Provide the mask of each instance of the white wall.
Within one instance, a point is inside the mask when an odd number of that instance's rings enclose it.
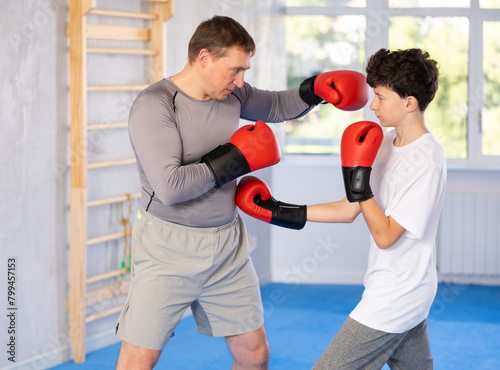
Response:
[[[303,230],[299,231],[273,227],[271,242],[272,248],[271,259],[272,277],[273,281],[293,284],[302,283],[320,283],[355,284],[361,283],[366,265],[369,233],[362,217],[358,217],[353,224],[339,224],[307,223]],[[330,159],[318,160],[313,163],[304,157],[300,159],[288,158],[273,169],[273,194],[275,198],[285,202],[297,204],[310,204],[322,203],[342,199],[345,195],[340,167],[337,161]]]
[[[68,42],[66,36],[67,0],[22,0],[2,3],[0,10],[0,76],[1,116],[0,153],[1,166],[0,189],[0,276],[6,279],[8,257],[16,258],[16,304],[18,308],[16,322],[16,368],[40,369],[55,365],[70,358],[70,349],[66,303],[68,288],[68,203],[69,155]],[[368,232],[361,217],[351,225],[308,224],[303,231],[286,230],[245,217],[248,227],[258,241],[253,257],[261,282],[277,281],[292,283],[359,283],[365,268]],[[280,6],[284,0],[217,0],[211,1],[177,0],[175,16],[167,22],[167,76],[182,69],[187,58],[187,42],[198,23],[216,13],[233,16],[247,28],[256,40],[258,50],[246,79],[256,86],[267,89],[279,89],[285,86],[284,26]],[[284,159],[277,167],[260,171],[258,175],[268,182],[278,200],[296,203],[313,203],[342,198],[343,194],[339,164],[329,160],[312,163],[298,159]],[[450,172],[449,191],[473,189],[499,193],[500,172],[455,170]],[[125,191],[125,183],[137,180],[119,170],[96,174],[88,198],[95,198]],[[115,64],[112,68],[100,66],[100,61],[115,61],[110,55],[91,66],[94,82],[132,78],[131,69],[146,71],[143,64],[127,59],[124,64]],[[111,135],[103,132],[94,133],[90,155],[96,160],[107,158],[110,152],[125,156],[129,153],[129,145],[115,145],[113,139],[128,140],[121,131]],[[115,315],[89,325],[87,350],[96,349],[113,341]],[[94,120],[117,119],[127,115],[126,103],[133,98],[125,94],[117,98],[103,94],[101,98],[108,102],[111,111],[92,111],[91,115]],[[116,263],[117,253],[110,243],[89,255],[89,274],[100,272]],[[93,214],[90,221],[94,233],[109,231],[114,227],[119,208]],[[5,279],[0,287],[0,343],[5,350],[9,341],[7,334],[7,285]],[[97,3],[127,7],[133,3],[116,0]],[[12,366],[3,350],[0,354],[0,367]]]
[[[271,266],[273,282],[334,284],[362,284],[368,255],[369,232],[361,214],[353,224],[328,224],[308,223],[303,230],[297,231],[271,226]],[[303,157],[298,159],[288,158],[273,168],[273,194],[275,198],[285,202],[300,204],[312,204],[338,200],[345,196],[340,164],[337,158],[309,160]],[[466,258],[474,255],[474,250],[481,250],[481,258],[493,257],[496,261],[483,261],[490,266],[494,265],[489,273],[458,273],[442,275],[441,280],[451,282],[487,284],[500,284],[500,221],[496,220],[491,221],[482,217],[474,218],[474,205],[467,209],[468,215],[461,215],[461,219],[470,221],[470,225],[461,225],[472,228],[477,223],[497,224],[496,228],[484,228],[489,235],[478,238],[472,238],[466,254],[457,250],[457,254],[464,254],[455,258]],[[500,197],[500,168],[496,167],[469,168],[451,163],[448,166],[447,194],[482,194]],[[440,248],[440,235],[438,230],[437,242],[439,266]],[[481,240],[487,240],[492,243],[485,246],[476,244]],[[496,207],[489,214],[498,217],[500,212]],[[468,264],[464,259],[463,264]]]

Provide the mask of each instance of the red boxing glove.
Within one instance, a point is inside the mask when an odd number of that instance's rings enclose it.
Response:
[[[342,70],[323,73],[305,80],[301,85],[299,91],[301,98],[310,105],[320,104],[323,100],[332,104],[339,109],[349,111],[357,110],[362,108],[367,104],[369,97],[369,87],[366,81],[366,77],[359,72],[347,70]]]
[[[262,121],[258,121],[253,125],[247,125],[240,128],[236,131],[227,143],[216,148],[202,157],[201,162],[207,164],[214,176],[217,188],[238,177],[253,171],[273,165],[279,162],[281,157],[280,149],[277,140],[269,126]]]
[[[297,205],[285,203],[277,201],[272,197],[271,192],[267,185],[261,180],[253,176],[246,176],[239,181],[236,193],[236,203],[241,210],[249,215],[262,221],[287,228],[296,229],[302,229],[306,223],[307,217],[307,207],[304,205]]]
[[[380,126],[374,122],[366,121],[361,121],[352,124],[346,128],[342,136],[341,143],[341,162],[345,188],[347,197],[350,202],[359,202],[369,199],[373,197],[369,182],[372,165],[383,139],[383,132]]]

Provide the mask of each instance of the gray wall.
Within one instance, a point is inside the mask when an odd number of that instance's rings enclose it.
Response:
[[[67,168],[68,145],[67,129],[68,121],[68,70],[65,26],[67,15],[66,2],[25,0],[13,2],[3,2],[0,9],[0,48],[2,55],[0,59],[0,118],[1,129],[0,140],[1,164],[0,193],[2,197],[0,204],[0,274],[4,280],[0,284],[0,294],[2,298],[2,311],[0,318],[2,353],[0,357],[0,366],[9,364],[5,350],[8,344],[6,298],[7,257],[16,258],[16,297],[17,315],[16,326],[17,362],[33,357],[45,351],[52,352],[67,342],[67,316],[65,310],[65,301],[67,293]]]

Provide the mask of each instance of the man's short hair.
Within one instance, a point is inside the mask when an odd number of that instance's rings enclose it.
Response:
[[[253,39],[243,26],[233,19],[225,16],[213,16],[213,17],[200,23],[192,36],[188,46],[188,58],[190,63],[194,62],[202,49],[206,49],[217,59],[223,57],[229,48],[236,46],[253,56],[256,50],[255,43]]]
[[[417,99],[420,111],[425,111],[429,103],[433,100],[438,88],[439,72],[437,62],[430,58],[429,53],[417,48],[393,51],[385,49],[380,49],[368,59],[366,68],[367,76],[367,83],[373,88],[378,86],[382,86],[390,89],[397,93],[400,97],[405,98],[409,96],[413,96]]]

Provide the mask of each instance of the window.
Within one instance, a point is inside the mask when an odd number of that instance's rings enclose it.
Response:
[[[298,86],[303,80],[315,74],[330,70],[349,69],[364,73],[366,58],[381,48],[397,49],[417,47],[427,50],[440,66],[440,83],[437,95],[426,111],[426,122],[429,128],[443,145],[449,159],[467,163],[500,163],[500,40],[497,36],[500,32],[500,0],[414,0],[410,1],[390,0],[373,1],[353,0],[286,0],[286,44],[289,88]],[[340,111],[324,104],[305,117],[286,124],[285,154],[321,154],[338,155],[341,134],[348,124],[363,119],[378,121],[367,105],[363,110],[355,112]]]
[[[426,8],[439,7],[470,7],[470,0],[437,0],[439,1],[431,0],[413,0],[409,1],[393,0],[389,0],[389,6],[392,8],[415,8],[422,7]]]
[[[446,150],[447,157],[465,159],[467,155],[467,107],[468,91],[467,87],[468,67],[469,21],[467,17],[425,17],[395,16],[390,19],[388,49],[393,50],[407,48],[409,45],[427,50],[433,59],[439,62],[440,75],[438,92],[425,113],[426,123],[429,129]]]
[[[305,6],[309,7],[313,6],[322,7],[345,6],[356,7],[366,7],[367,0],[286,0],[286,6]]]
[[[483,8],[493,8],[500,9],[500,0],[479,0],[480,7]]]
[[[302,81],[309,77],[327,71],[346,69],[362,72],[363,63],[366,58],[364,51],[365,35],[365,20],[364,16],[350,15],[330,17],[316,15],[291,17],[286,20],[288,71],[288,87],[298,87]],[[358,121],[363,119],[363,111],[343,112],[321,104],[311,112],[299,120],[289,121],[285,125],[287,134],[286,149],[289,153],[330,154],[339,154],[340,142],[340,136],[349,123]]]
[[[500,156],[500,40],[498,36],[500,33],[500,22],[485,22],[483,26],[483,99],[484,103],[482,107],[480,126],[482,137],[482,144],[481,146],[483,155],[493,155]]]

